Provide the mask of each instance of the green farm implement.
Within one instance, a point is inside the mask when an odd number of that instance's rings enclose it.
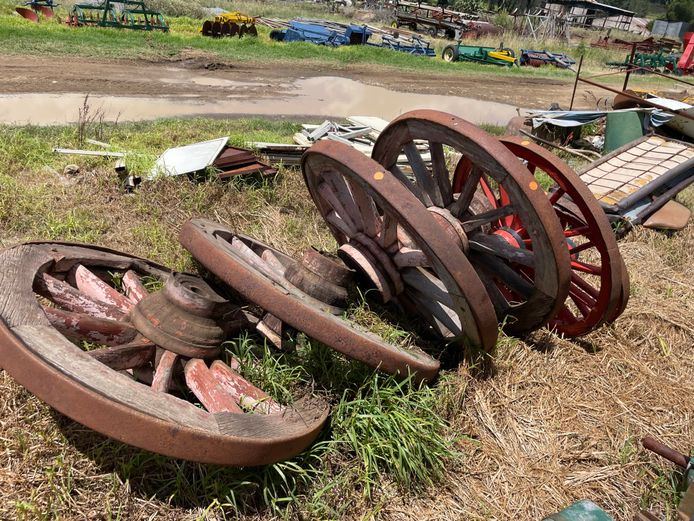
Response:
[[[638,67],[642,73],[649,70],[664,73],[673,73],[681,76],[682,71],[678,69],[679,54],[659,52],[653,53],[644,53],[638,52],[633,55],[633,60],[628,54],[623,62],[608,62],[607,66],[612,68],[627,69]]]
[[[127,0],[114,1],[110,0],[105,0],[102,4],[95,5],[91,4],[75,4],[72,9],[68,18],[67,23],[72,26],[90,26],[123,28],[148,31],[157,30],[168,32],[169,28],[163,16],[160,12],[148,9],[143,1]],[[120,6],[119,10],[116,6]]]
[[[511,67],[516,63],[516,59],[514,51],[508,48],[503,48],[503,44],[498,48],[456,44],[452,44],[445,47],[442,52],[442,59],[449,62],[462,61],[467,61],[487,64],[491,64]]]

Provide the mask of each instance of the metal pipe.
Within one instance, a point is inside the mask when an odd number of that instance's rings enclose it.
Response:
[[[569,110],[573,110],[573,107],[577,86],[579,79],[583,60],[584,56],[583,53],[580,57],[573,89]]]
[[[642,439],[642,443],[645,448],[652,451],[670,461],[684,468],[687,468],[691,460],[686,456],[663,444],[650,436],[647,436]]]
[[[637,46],[637,44],[633,42],[632,49],[628,64],[628,65],[622,90],[624,91],[628,89],[627,88],[632,68]]]
[[[675,111],[641,98],[619,90],[609,87],[600,84],[577,76],[577,80],[599,88],[612,92],[616,94],[620,94],[641,104],[652,108],[656,108],[665,112],[687,119],[694,120],[694,116],[688,114],[684,112],[679,112]]]

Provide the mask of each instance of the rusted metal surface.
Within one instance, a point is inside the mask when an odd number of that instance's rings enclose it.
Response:
[[[416,380],[432,380],[438,372],[439,362],[423,352],[418,350],[407,350],[387,343],[337,315],[335,308],[308,295],[292,284],[283,276],[286,269],[298,262],[285,254],[251,238],[236,233],[220,224],[201,219],[194,219],[184,225],[180,233],[180,242],[204,266],[246,299],[262,308],[283,322],[349,357],[388,373],[404,376],[414,372]],[[268,256],[269,251],[284,269],[279,268],[265,260]]]
[[[400,181],[377,163],[347,145],[335,142],[318,142],[303,156],[302,167],[306,184],[313,199],[337,241],[344,258],[366,274],[382,295],[383,301],[396,300],[417,317],[426,320],[437,334],[452,344],[473,346],[488,351],[494,347],[497,336],[497,322],[493,307],[483,285],[460,248],[445,234],[436,219]],[[406,254],[423,263],[397,264]]]
[[[614,234],[604,212],[587,187],[567,164],[554,154],[541,147],[519,137],[503,137],[499,140],[520,159],[526,162],[527,168],[535,175],[540,170],[549,176],[556,184],[547,195],[555,210],[567,241],[572,273],[569,294],[566,301],[555,317],[550,320],[549,327],[566,336],[584,335],[604,323],[614,321],[625,304],[624,299],[623,279],[628,277]],[[628,285],[625,296],[628,300]]]
[[[642,443],[645,448],[657,454],[682,468],[687,468],[690,466],[691,462],[690,458],[666,445],[650,436],[646,436],[642,439]]]
[[[509,333],[520,334],[542,326],[558,312],[567,297],[571,276],[569,254],[559,221],[550,203],[536,181],[512,153],[495,138],[465,120],[443,112],[428,110],[418,110],[404,114],[393,121],[381,134],[371,156],[389,171],[388,177],[399,180],[426,206],[459,221],[467,240],[461,240],[461,247],[483,283],[493,303],[500,321],[505,320],[505,328]],[[432,169],[426,168],[414,144],[418,139],[428,143],[432,159]],[[454,177],[447,164],[444,147],[448,147],[463,155],[454,169]],[[397,157],[403,152],[407,155],[412,175],[408,174],[397,165]],[[461,236],[460,232],[444,226],[447,234]]]
[[[115,321],[129,327],[130,314],[119,313],[115,319],[98,315],[105,309],[111,312],[115,307],[83,292],[69,282],[74,277],[94,283],[97,273],[115,273],[129,279],[128,290],[123,283],[126,296],[135,306],[141,296],[143,276],[165,281],[173,278],[169,270],[148,261],[102,248],[54,243],[30,243],[0,252],[0,356],[4,369],[31,392],[64,414],[86,426],[122,442],[169,456],[208,463],[249,466],[272,463],[298,454],[315,439],[327,418],[327,406],[310,396],[286,407],[277,404],[237,373],[234,382],[239,392],[230,392],[226,381],[202,359],[185,357],[158,347],[151,340],[138,335],[126,343],[85,351],[81,342],[73,343],[52,324],[70,319],[70,329],[83,330],[91,327],[93,333],[110,334]],[[217,304],[218,297],[207,294],[205,299],[198,300],[184,294],[186,313],[205,312],[210,300]],[[167,391],[186,387],[200,395],[205,410],[180,397],[190,393],[172,395]],[[186,275],[187,289],[205,294],[204,281]],[[43,308],[34,290],[51,304]],[[116,284],[99,278],[115,291]],[[152,295],[145,295],[137,306],[144,304]],[[107,300],[110,292],[98,293]],[[173,299],[182,296],[174,291]],[[73,310],[76,301],[80,311]]]

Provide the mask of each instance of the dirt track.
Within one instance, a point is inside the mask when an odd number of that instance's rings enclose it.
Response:
[[[395,72],[370,65],[353,65],[337,68],[323,66],[309,67],[300,63],[290,66],[283,64],[235,65],[210,61],[209,57],[192,56],[169,62],[149,63],[139,60],[128,61],[124,60],[103,62],[72,57],[32,57],[0,56],[0,90],[0,94],[80,92],[97,95],[134,96],[181,96],[194,95],[202,100],[231,96],[250,99],[274,96],[290,95],[293,81],[308,77],[325,76],[338,76],[402,92],[466,97],[530,108],[548,108],[553,102],[568,106],[572,88],[571,81],[499,75],[480,76],[421,74],[410,72]]]

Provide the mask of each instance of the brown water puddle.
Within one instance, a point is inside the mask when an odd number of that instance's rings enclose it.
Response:
[[[171,117],[235,114],[283,116],[305,115],[343,117],[350,115],[366,115],[379,117],[389,120],[404,112],[415,109],[429,108],[451,112],[472,122],[505,125],[516,113],[516,108],[511,105],[461,97],[398,92],[340,77],[314,77],[300,79],[279,89],[270,89],[266,96],[260,83],[223,80],[215,81],[215,85],[223,88],[221,96],[187,95],[152,97],[108,96],[90,95],[89,102],[92,111],[102,109],[105,120],[134,121]],[[85,93],[41,94],[40,93],[0,95],[0,123],[15,124],[52,125],[76,122]],[[172,78],[160,78],[163,93],[166,84],[183,81],[194,84],[209,84],[210,79],[206,77]]]

